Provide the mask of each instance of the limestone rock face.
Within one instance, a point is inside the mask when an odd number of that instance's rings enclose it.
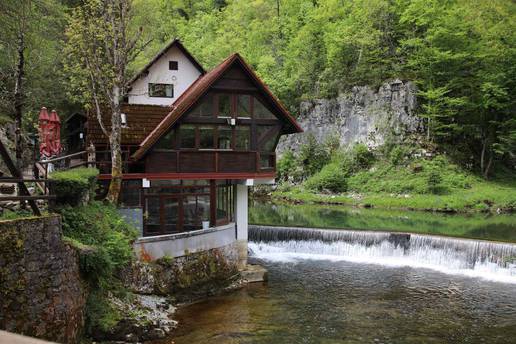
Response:
[[[297,120],[305,132],[301,134],[283,136],[279,143],[277,151],[280,155],[287,150],[297,151],[301,145],[307,140],[308,135],[313,135],[318,142],[324,142],[329,136],[336,135],[339,139],[340,143],[343,147],[360,142],[372,147],[380,145],[384,142],[387,134],[392,131],[402,136],[421,130],[422,122],[414,113],[416,108],[416,88],[414,83],[397,80],[384,83],[377,91],[367,86],[354,86],[350,94],[342,94],[333,99],[325,99],[303,102],[300,106],[300,113]]]

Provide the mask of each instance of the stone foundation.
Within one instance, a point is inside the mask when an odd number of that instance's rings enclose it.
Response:
[[[215,294],[229,287],[240,280],[240,274],[238,269],[239,253],[239,246],[235,243],[218,248],[174,258],[166,257],[150,262],[137,261],[125,275],[127,279],[126,283],[135,293],[173,296],[178,301],[191,301]]]
[[[0,329],[63,343],[76,343],[83,328],[83,311],[86,299],[86,293],[79,276],[78,253],[61,239],[60,217],[56,216],[0,221]]]

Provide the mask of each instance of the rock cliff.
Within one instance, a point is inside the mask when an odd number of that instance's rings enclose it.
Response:
[[[350,93],[340,95],[336,98],[315,100],[301,103],[298,121],[305,132],[301,134],[285,136],[280,140],[277,151],[280,154],[287,150],[296,151],[309,135],[313,135],[318,142],[323,142],[332,135],[337,135],[340,141],[341,146],[345,146],[358,142],[364,143],[370,146],[377,146],[382,144],[389,133],[393,132],[402,136],[419,131],[422,126],[422,120],[415,115],[416,104],[416,86],[410,82],[403,82],[397,79],[383,84],[377,91],[367,86],[355,86]]]

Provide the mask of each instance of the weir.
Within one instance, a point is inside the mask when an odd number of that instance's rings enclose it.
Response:
[[[406,266],[431,269],[450,274],[458,274],[501,282],[516,283],[516,244],[492,242],[486,241],[404,233],[394,233],[379,231],[335,230],[310,228],[261,226],[249,226],[249,247],[252,256],[265,260],[280,261],[295,261],[301,259],[321,259],[385,265],[386,266]]]

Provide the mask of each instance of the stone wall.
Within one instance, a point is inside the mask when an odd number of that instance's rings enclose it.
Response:
[[[83,313],[86,297],[86,293],[79,276],[78,253],[62,240],[60,219],[59,215],[46,217],[23,219],[0,222],[0,329],[49,340],[65,343],[73,343],[78,340],[83,324]]]
[[[280,154],[287,150],[297,151],[302,143],[306,142],[307,136],[312,134],[320,144],[332,135],[338,136],[340,143],[343,147],[359,142],[372,146],[377,146],[383,143],[387,134],[393,132],[402,135],[419,131],[422,125],[421,119],[415,116],[416,104],[416,88],[413,83],[396,80],[383,84],[377,91],[367,86],[355,86],[349,94],[343,94],[334,99],[323,99],[305,102],[301,103],[299,116],[297,120],[305,132],[301,134],[282,136],[276,152]]]
[[[225,246],[182,256],[174,258],[166,257],[150,262],[140,261],[135,262],[129,271],[123,275],[127,278],[125,284],[134,292],[140,294],[150,294],[168,296],[172,296],[178,301],[191,301],[215,294],[239,281],[240,275],[238,268],[239,256],[239,249],[237,241]]]

